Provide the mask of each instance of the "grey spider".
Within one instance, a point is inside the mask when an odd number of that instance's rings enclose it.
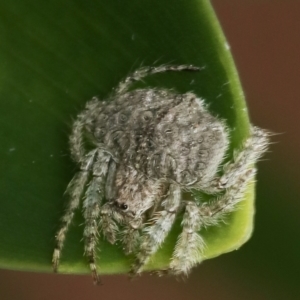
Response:
[[[100,279],[96,267],[96,250],[99,232],[113,245],[119,239],[126,254],[133,253],[135,258],[131,271],[133,275],[138,274],[164,241],[178,215],[182,215],[182,228],[169,264],[168,272],[172,274],[188,274],[191,268],[203,260],[203,251],[205,244],[201,236],[201,228],[218,224],[226,214],[235,210],[238,203],[242,200],[247,185],[252,181],[256,171],[254,164],[267,149],[269,133],[252,125],[249,136],[240,149],[234,150],[234,159],[222,166],[229,144],[229,130],[224,120],[214,116],[207,109],[203,100],[192,93],[179,94],[171,90],[163,89],[139,89],[128,91],[132,83],[152,74],[170,71],[198,71],[200,68],[190,65],[164,65],[156,67],[144,67],[137,70],[118,85],[107,101],[100,101],[95,97],[86,104],[85,110],[78,115],[73,125],[70,143],[72,158],[81,167],[67,187],[70,200],[62,220],[62,224],[56,235],[56,242],[53,258],[53,269],[57,270],[67,230],[83,196],[83,214],[85,221],[84,235],[85,251],[95,283],[99,283]],[[183,191],[192,192],[196,190],[215,195],[212,201],[202,203],[196,196],[191,200],[182,199]]]

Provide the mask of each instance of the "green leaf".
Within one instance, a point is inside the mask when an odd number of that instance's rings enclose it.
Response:
[[[102,99],[106,98],[119,81],[132,71],[142,65],[177,64],[191,64],[205,68],[197,73],[157,74],[148,79],[143,86],[157,86],[175,89],[179,92],[193,91],[207,102],[211,111],[226,120],[232,130],[231,149],[238,147],[248,135],[249,123],[244,97],[228,46],[209,1],[176,0],[171,2],[167,0],[89,0],[57,1],[14,0],[0,3],[0,98],[0,152],[0,179],[0,231],[1,237],[0,268],[37,271],[51,271],[51,260],[54,244],[54,236],[67,199],[63,194],[76,169],[69,156],[68,137],[72,121],[92,96],[97,95]],[[254,187],[250,186],[241,208],[230,216],[226,223],[203,232],[207,246],[205,254],[208,259],[240,247],[248,238],[252,232]],[[59,271],[75,273],[89,272],[88,265],[83,255],[82,234],[83,230],[81,213],[79,210],[68,235]],[[111,245],[101,240],[99,248],[99,269],[101,273],[108,274],[128,271],[132,257],[125,257],[120,245]],[[148,269],[157,269],[166,266],[181,226],[177,223],[162,248],[148,265]]]

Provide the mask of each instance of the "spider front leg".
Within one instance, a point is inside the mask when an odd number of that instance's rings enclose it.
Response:
[[[124,228],[121,234],[121,240],[123,245],[123,249],[126,255],[136,252],[139,242],[140,237],[140,233],[143,223],[143,218],[138,218],[133,220],[125,220],[125,223]]]
[[[67,207],[64,215],[61,220],[61,226],[56,235],[55,238],[56,243],[53,255],[52,262],[54,272],[57,272],[58,267],[62,249],[64,244],[65,238],[70,224],[74,216],[74,211],[78,208],[83,191],[88,180],[89,174],[97,153],[97,150],[93,150],[83,157],[81,165],[81,169],[73,178],[69,184],[65,193],[69,194],[70,200]]]
[[[96,252],[98,229],[98,223],[100,212],[100,206],[102,201],[104,197],[104,193],[105,181],[108,173],[109,161],[111,160],[111,156],[103,151],[98,149],[98,155],[94,163],[92,175],[93,177],[87,189],[85,194],[85,198],[83,204],[83,214],[85,221],[84,237],[85,247],[85,255],[87,256],[92,274],[93,280],[95,284],[100,284],[100,279],[97,272],[96,263]]]
[[[124,246],[123,247],[125,254],[135,253],[138,249],[138,247],[140,240],[140,233],[144,225],[145,219],[151,220],[157,211],[158,207],[160,206],[162,201],[166,195],[165,194],[168,189],[169,185],[167,184],[165,180],[158,180],[158,181],[150,183],[151,189],[150,196],[149,193],[147,199],[144,198],[144,202],[145,201],[152,203],[151,209],[148,210],[146,214],[134,219],[130,218],[125,218],[124,223],[124,228],[121,234],[121,239]]]
[[[113,158],[110,163],[106,181],[105,188],[105,197],[107,201],[100,209],[100,218],[98,226],[100,227],[100,230],[105,238],[112,244],[116,243],[117,237],[118,226],[116,223],[123,223],[123,216],[115,209],[114,204],[115,195],[116,191],[115,184],[115,179],[117,167],[116,161]]]
[[[169,232],[175,220],[177,212],[180,207],[181,203],[181,191],[180,186],[174,185],[176,184],[171,184],[169,188],[169,192],[167,197],[162,203],[163,210],[155,213],[152,220],[150,220],[151,224],[144,229],[144,235],[142,236],[140,248],[138,250],[135,263],[132,267],[130,274],[132,275],[140,274],[143,268],[150,258],[157,250],[162,243]]]
[[[113,206],[113,203],[107,202],[101,207],[100,212],[99,228],[103,235],[108,241],[109,243],[114,244],[117,240],[117,233],[119,228],[118,227],[117,223],[122,224],[123,222],[123,216],[116,211]]]

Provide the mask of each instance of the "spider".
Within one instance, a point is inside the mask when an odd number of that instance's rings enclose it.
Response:
[[[168,89],[139,89],[128,91],[132,83],[140,80],[149,75],[170,71],[197,71],[201,68],[190,65],[164,65],[156,67],[142,67],[120,82],[108,100],[102,101],[95,97],[86,104],[85,110],[78,115],[73,125],[70,140],[71,156],[80,168],[66,189],[70,199],[59,229],[55,237],[56,241],[53,257],[53,270],[57,271],[66,234],[75,212],[83,197],[83,215],[85,220],[84,237],[85,254],[88,260],[94,283],[101,283],[96,266],[96,250],[99,232],[112,244],[120,241],[126,254],[133,253],[134,261],[130,273],[134,275],[141,273],[150,258],[159,248],[170,231],[177,216],[182,215],[181,230],[168,267],[167,272],[176,275],[182,274],[187,275],[191,268],[203,260],[203,250],[206,244],[201,236],[201,229],[218,224],[226,214],[236,210],[237,204],[242,200],[247,185],[253,180],[256,170],[254,164],[268,148],[268,132],[252,125],[249,136],[240,149],[235,149],[233,159],[222,166],[229,144],[229,130],[224,120],[212,115],[208,110],[203,100],[191,92],[180,94]],[[212,200],[204,203],[196,196],[189,200],[182,199],[183,192],[190,192],[193,196],[193,191],[201,191],[214,196]]]

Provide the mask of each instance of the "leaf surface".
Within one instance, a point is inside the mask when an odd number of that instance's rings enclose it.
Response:
[[[72,121],[83,108],[87,100],[96,95],[104,100],[121,79],[140,66],[166,64],[191,64],[204,68],[198,73],[158,74],[146,80],[143,86],[173,88],[179,92],[193,91],[207,102],[212,113],[225,119],[231,130],[231,150],[239,146],[248,135],[249,122],[243,94],[229,48],[210,3],[208,0],[189,1],[145,0],[115,1],[109,0],[53,0],[47,1],[18,0],[14,1],[2,1],[0,5],[0,140],[0,197],[1,201],[0,220],[1,245],[0,250],[0,268],[37,271],[51,271],[51,260],[54,244],[54,236],[67,199],[62,195],[76,168],[69,155],[68,142]],[[203,232],[207,246],[205,256],[211,258],[239,247],[248,239],[252,230],[253,216],[253,186],[250,186],[245,200],[238,211],[229,216],[226,223]],[[60,268],[61,272],[74,273],[88,272],[88,265],[83,255],[82,231],[82,212],[78,211],[67,237]],[[125,257],[120,245],[112,245],[100,240],[98,260],[100,273],[109,274],[128,271],[132,258]],[[178,222],[163,246],[148,265],[148,269],[158,269],[166,266],[172,252],[180,227]]]

